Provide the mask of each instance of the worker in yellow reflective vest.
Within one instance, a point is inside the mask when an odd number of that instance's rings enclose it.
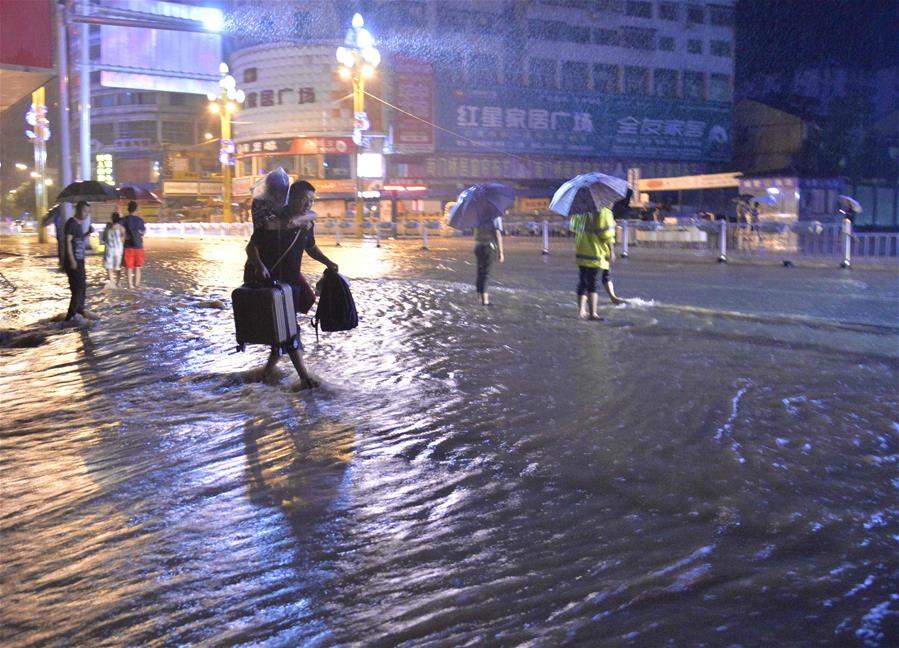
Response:
[[[615,223],[611,208],[602,208],[597,212],[578,213],[571,216],[570,228],[576,235],[576,262],[579,268],[579,279],[577,288],[579,315],[582,319],[602,320],[597,311],[598,297],[596,290],[597,276],[601,270],[601,281],[613,304],[622,304],[626,301],[616,296],[610,275],[610,264],[614,259]]]

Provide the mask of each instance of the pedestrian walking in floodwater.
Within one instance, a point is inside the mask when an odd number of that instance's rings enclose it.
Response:
[[[579,271],[577,290],[579,316],[584,319],[600,320],[596,287],[597,277],[601,271],[601,280],[613,304],[620,304],[625,302],[616,296],[611,280],[610,265],[614,259],[615,221],[611,207],[621,209],[620,200],[629,198],[627,183],[622,179],[596,172],[577,175],[559,187],[550,203],[550,209],[570,218],[569,230],[575,233],[576,261]]]
[[[293,297],[293,309],[295,313],[308,312],[312,305],[308,300],[310,293],[314,302],[314,295],[301,274],[303,251],[336,273],[339,267],[318,248],[314,234],[315,212],[311,209],[314,202],[315,187],[306,181],[297,181],[290,187],[287,204],[277,218],[268,218],[259,221],[246,248],[248,259],[248,267],[245,271],[245,283],[274,281],[290,287]],[[302,388],[306,389],[318,386],[317,382],[310,377],[303,362],[301,352],[303,348],[297,331],[296,345],[285,348],[273,347],[263,370],[263,376],[269,376],[276,366],[282,351],[286,351],[299,375]]]
[[[76,315],[85,316],[86,285],[85,251],[87,235],[83,232],[83,224],[89,215],[90,207],[86,201],[81,201],[76,204],[75,215],[66,222],[64,232],[65,243],[64,254],[64,268],[66,272],[71,293],[70,301],[66,317],[66,322],[74,319]]]
[[[615,219],[612,215],[612,210],[607,207],[597,209],[588,189],[581,189],[575,199],[572,208],[570,227],[575,234],[575,258],[578,268],[577,294],[578,298],[578,316],[583,319],[602,320],[598,313],[599,296],[596,290],[596,281],[598,276],[613,304],[623,304],[624,300],[615,295],[615,289],[612,284],[611,263],[615,257]]]
[[[482,305],[489,306],[489,295],[487,291],[487,282],[492,264],[495,258],[500,263],[504,263],[503,234],[502,217],[498,216],[491,221],[474,228],[475,247],[474,251],[477,263],[476,289],[478,294],[479,301]]]
[[[625,302],[616,296],[611,278],[611,263],[614,259],[615,222],[610,208],[604,207],[596,211],[588,211],[576,214],[571,217],[571,228],[576,234],[576,261],[579,271],[579,278],[577,288],[579,317],[586,319],[599,320],[598,307],[598,296],[596,285],[598,274],[612,304],[620,304]]]
[[[144,264],[144,246],[143,239],[146,228],[144,220],[137,213],[137,205],[136,201],[130,201],[127,206],[128,214],[122,221],[125,231],[125,237],[123,247],[123,263],[126,269],[127,283],[129,288],[139,288],[141,281],[141,269]]]
[[[486,306],[490,305],[487,285],[490,269],[494,260],[504,263],[502,214],[513,205],[515,198],[515,190],[500,183],[488,183],[469,187],[463,191],[448,212],[448,225],[460,231],[473,230],[476,245],[474,250],[477,266],[476,287],[479,303]]]
[[[124,226],[121,223],[121,215],[117,212],[113,212],[111,221],[106,227],[103,233],[103,240],[105,245],[104,254],[104,267],[107,271],[108,281],[113,282],[118,286],[121,279],[121,272],[124,250],[124,243],[126,234]]]

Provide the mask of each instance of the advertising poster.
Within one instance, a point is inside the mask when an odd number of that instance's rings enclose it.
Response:
[[[395,111],[394,122],[394,149],[396,153],[428,153],[434,151],[434,129],[428,123],[433,123],[434,85],[433,67],[430,63],[398,56],[393,59],[393,81],[394,103],[403,110],[427,121],[427,123],[399,111]]]
[[[471,90],[445,86],[437,86],[437,124],[456,134],[437,131],[437,144],[440,151],[555,155],[604,156],[716,162],[729,161],[731,153],[731,105],[726,103],[697,102],[649,97],[566,92],[517,88]]]

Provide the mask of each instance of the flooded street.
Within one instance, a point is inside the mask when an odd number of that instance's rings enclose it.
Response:
[[[66,311],[68,288],[47,248],[10,236],[0,241],[0,272],[19,289],[0,292],[0,329],[29,334],[19,346],[0,346],[3,417],[0,458],[3,644],[11,646],[90,645],[549,645],[849,645],[890,646],[899,641],[899,287],[896,272],[629,260],[613,266],[617,292],[635,301],[624,307],[601,306],[604,323],[577,320],[574,291],[577,275],[568,241],[556,241],[548,258],[532,240],[508,239],[506,263],[493,269],[490,309],[476,305],[472,243],[437,241],[427,253],[415,242],[322,247],[352,282],[361,324],[351,333],[322,333],[318,344],[307,320],[300,326],[307,364],[323,387],[296,393],[296,375],[285,357],[274,385],[259,380],[267,348],[236,353],[229,292],[241,282],[243,241],[149,241],[143,290],[105,289],[100,257],[88,260],[88,305],[101,319],[70,330],[49,319]],[[305,258],[306,276],[317,278],[323,266]]]

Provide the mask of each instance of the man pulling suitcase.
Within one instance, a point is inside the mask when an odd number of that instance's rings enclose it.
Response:
[[[318,383],[310,377],[304,365],[301,354],[302,347],[296,322],[296,313],[309,311],[309,306],[306,294],[309,290],[300,273],[303,251],[335,272],[339,267],[320,251],[314,239],[314,220],[316,215],[311,209],[314,198],[314,188],[309,182],[297,181],[290,187],[286,206],[281,209],[280,216],[257,223],[246,249],[249,258],[245,268],[244,285],[232,293],[237,337],[239,347],[249,343],[268,344],[272,349],[263,372],[266,377],[273,371],[282,353],[287,353],[297,371],[303,389],[315,387]],[[254,200],[254,210],[258,205],[270,210],[278,210],[284,199],[266,194]]]

